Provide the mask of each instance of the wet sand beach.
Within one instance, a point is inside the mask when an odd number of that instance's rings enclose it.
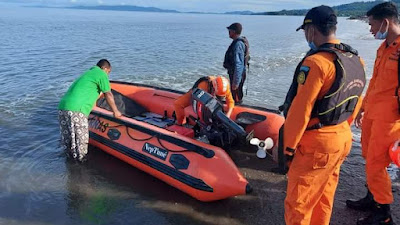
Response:
[[[144,210],[139,221],[148,224],[172,224],[176,225],[185,224],[240,225],[277,225],[284,224],[284,208],[283,204],[286,193],[286,176],[272,172],[277,165],[269,158],[260,159],[255,156],[253,149],[235,150],[231,152],[232,158],[253,187],[253,192],[250,194],[208,203],[201,202],[143,172],[136,169],[92,147],[89,161],[83,165],[67,162],[73,168],[78,171],[95,171],[100,174],[128,191],[124,194],[116,192],[105,198],[113,198],[117,195],[122,194],[121,198],[135,198],[136,195],[141,197],[135,200],[136,207]],[[343,164],[338,187],[336,194],[331,224],[336,225],[356,224],[356,219],[369,213],[367,212],[360,212],[346,208],[345,203],[346,199],[364,197],[365,191],[363,176],[363,164],[354,162],[358,160],[348,160]],[[400,221],[399,211],[400,207],[399,202],[400,197],[399,182],[394,180],[394,190],[395,202],[392,207],[394,221]],[[360,157],[360,151],[359,146],[354,146],[352,152],[352,159]],[[76,174],[70,170],[73,180],[82,180]],[[110,208],[109,203],[103,203],[103,208]],[[92,214],[105,216],[102,213],[92,212]],[[101,166],[104,162],[108,166]],[[75,189],[74,193],[80,192]],[[105,197],[107,193],[102,193]],[[153,215],[154,211],[157,216]],[[129,197],[125,195],[133,195]]]

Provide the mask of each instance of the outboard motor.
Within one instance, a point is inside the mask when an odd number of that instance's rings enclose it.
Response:
[[[252,132],[248,135],[244,129],[229,118],[225,114],[223,111],[223,107],[221,103],[209,93],[203,90],[197,88],[192,91],[193,108],[199,119],[196,121],[200,128],[199,135],[204,135],[207,137],[211,144],[221,147],[225,149],[229,149],[234,141],[238,140],[244,142],[248,142],[252,137]]]

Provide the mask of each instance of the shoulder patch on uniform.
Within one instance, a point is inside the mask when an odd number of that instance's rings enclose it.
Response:
[[[310,70],[310,67],[306,66],[301,66],[298,74],[297,75],[297,80],[298,84],[304,84],[306,80],[306,78]]]
[[[300,71],[308,72],[310,69],[310,67],[306,66],[301,66],[300,69]]]

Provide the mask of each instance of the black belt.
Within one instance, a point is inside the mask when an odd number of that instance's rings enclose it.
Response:
[[[319,129],[323,127],[324,125],[322,123],[319,123],[315,124],[311,126],[306,128],[306,130],[310,130]]]

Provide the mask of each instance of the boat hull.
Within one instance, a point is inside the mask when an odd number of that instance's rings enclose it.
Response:
[[[95,106],[89,117],[90,144],[159,179],[201,201],[214,201],[248,193],[251,189],[247,181],[225,150],[192,138],[191,135],[185,135],[137,119],[128,117],[114,118],[111,111]],[[145,108],[153,113],[169,117],[173,111],[173,101],[183,93],[179,92],[134,84],[118,82],[111,82],[112,88],[117,91],[140,104]],[[274,126],[279,126],[279,119],[269,119],[268,123],[263,128],[253,125],[249,125],[246,130],[250,129],[255,131],[260,139],[268,136],[277,140],[278,132]],[[259,113],[259,110],[239,106],[235,108],[233,116],[245,111]],[[192,113],[188,108],[188,114]]]

